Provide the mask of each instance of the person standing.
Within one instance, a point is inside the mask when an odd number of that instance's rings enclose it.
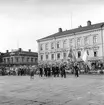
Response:
[[[78,64],[75,64],[75,68],[74,66],[75,72],[75,77],[79,77],[79,72],[78,74],[79,71]]]
[[[40,74],[41,78],[43,75],[43,70],[42,66],[39,67]]]
[[[34,79],[34,70],[32,68],[30,71],[30,79]]]

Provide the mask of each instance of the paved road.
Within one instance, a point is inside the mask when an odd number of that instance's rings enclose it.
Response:
[[[48,78],[35,76],[34,80],[29,80],[31,79],[27,76],[0,76],[0,105],[104,105],[104,75],[80,75],[79,79],[71,75],[70,75],[66,77],[68,78],[55,77],[57,78],[52,77]]]

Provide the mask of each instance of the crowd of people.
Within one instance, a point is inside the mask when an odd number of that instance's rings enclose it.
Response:
[[[33,78],[35,73],[36,74],[37,74],[41,77],[45,76],[46,77],[52,77],[50,76],[56,77],[60,77],[58,76],[66,78],[66,74],[69,72],[66,71],[72,71],[69,73],[73,74],[75,74],[76,77],[80,76],[79,75],[80,72],[81,74],[81,70],[84,70],[84,73],[88,73],[90,70],[91,72],[91,70],[88,65],[83,64],[83,63],[80,64],[76,62],[73,63],[73,62],[69,64],[65,63],[57,64],[50,64],[52,65],[46,64],[40,64],[36,66],[37,65],[31,66],[27,65],[15,66],[8,66],[4,67],[6,66],[1,66],[0,69],[0,75],[16,75],[21,76],[30,75],[31,78]],[[97,68],[102,70],[103,65],[102,67],[102,65],[98,65],[97,64]],[[92,69],[97,70],[95,69],[96,65],[94,68],[92,65]]]

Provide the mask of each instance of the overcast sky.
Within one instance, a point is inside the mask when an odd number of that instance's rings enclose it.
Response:
[[[18,49],[16,48],[20,47],[24,50],[32,49],[32,51],[37,51],[37,44],[36,40],[49,35],[56,33],[60,27],[64,30],[78,27],[79,25],[86,26],[88,20],[91,20],[92,24],[103,22],[104,22],[104,0],[0,0],[0,37],[1,35],[0,42],[0,52],[5,52],[5,50]],[[72,26],[71,23],[71,19],[72,21]],[[71,18],[72,16],[72,20]]]

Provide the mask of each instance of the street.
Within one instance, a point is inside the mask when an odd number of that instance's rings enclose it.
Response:
[[[35,74],[34,79],[30,79],[30,77],[28,76],[0,76],[0,105],[104,105],[104,75],[80,75],[78,78],[73,75],[67,75],[67,77],[66,78],[56,77],[57,78],[51,77],[48,78],[44,77],[39,77],[37,74],[36,76]]]

